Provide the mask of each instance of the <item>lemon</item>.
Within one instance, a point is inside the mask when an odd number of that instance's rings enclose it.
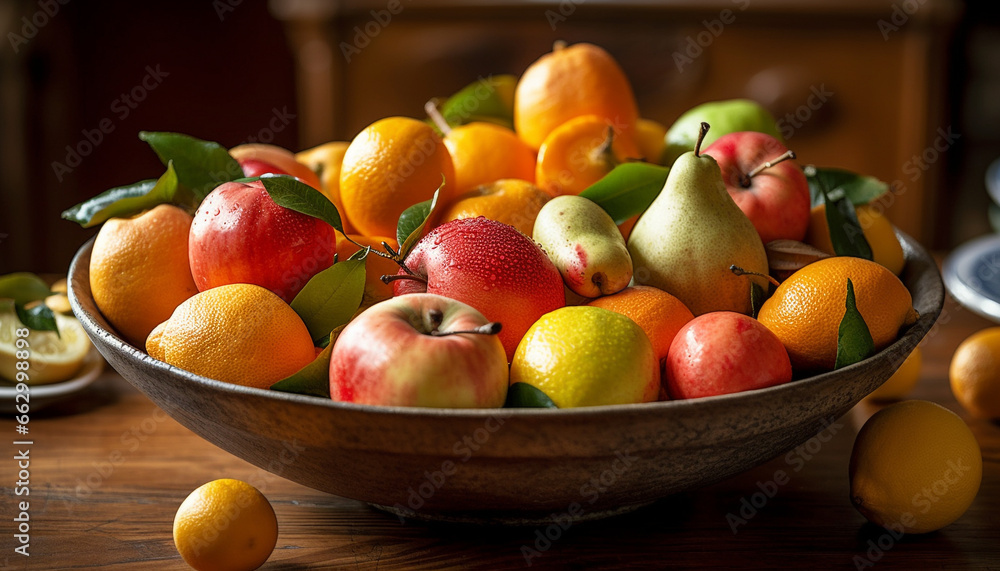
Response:
[[[969,413],[978,418],[989,419],[1000,419],[1000,327],[993,327],[975,333],[960,344],[952,358],[949,374],[952,391],[956,398]]]
[[[887,529],[909,533],[926,533],[940,529],[955,521],[968,509],[978,492],[982,477],[982,454],[974,435],[962,419],[944,407],[927,401],[910,400],[891,405],[874,414],[862,428],[855,441],[849,467],[852,504],[870,521]]]
[[[922,357],[921,350],[917,346],[907,357],[891,377],[882,385],[869,395],[868,399],[876,401],[892,401],[904,399],[915,386],[919,378],[922,364]]]
[[[18,330],[27,329],[18,319],[13,306],[9,306],[0,311],[0,377],[12,382],[22,381],[30,385],[47,384],[66,380],[74,376],[79,370],[90,349],[91,344],[83,328],[75,318],[54,313],[59,332],[59,336],[54,332],[30,330],[26,337],[17,335]],[[17,372],[26,373],[28,379],[17,379]],[[25,370],[19,369],[19,363],[27,362],[29,367]]]
[[[624,315],[602,308],[590,306],[562,307],[544,315],[531,326],[517,347],[511,366],[511,383],[524,382],[541,390],[560,408],[647,402],[657,400],[660,384],[659,364],[650,341],[640,326]]]

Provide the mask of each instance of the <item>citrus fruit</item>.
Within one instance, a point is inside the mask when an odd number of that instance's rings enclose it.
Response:
[[[194,490],[179,506],[173,522],[173,537],[176,548],[186,563],[198,571],[250,571],[263,565],[270,556],[276,544],[278,531],[276,516],[270,504],[260,491],[246,482],[233,479],[219,479],[207,483]]]
[[[454,197],[455,179],[454,168],[447,148],[429,124],[414,119],[402,117],[389,117],[375,122],[364,129],[353,140],[344,155],[340,181],[340,193],[346,217],[357,233],[368,236],[395,236],[399,215],[408,207],[431,198],[435,190],[445,181],[438,200],[446,205]]]
[[[952,390],[959,403],[975,417],[985,419],[1000,419],[1000,327],[993,327],[975,333],[960,344],[953,356],[950,367],[950,382]]]
[[[968,509],[978,492],[982,477],[982,454],[974,435],[962,419],[947,409],[931,402],[912,400],[893,404],[879,411],[865,423],[855,440],[849,467],[852,504],[871,522],[886,528],[907,533],[926,533],[940,529],[955,521]]]
[[[672,341],[679,330],[694,317],[691,311],[678,299],[669,293],[650,286],[637,285],[628,287],[617,293],[592,300],[587,305],[607,309],[629,317],[641,327],[651,341],[657,360],[662,363],[666,357]]]
[[[79,370],[90,349],[91,344],[83,328],[76,318],[56,313],[55,318],[59,332],[29,330],[25,337],[22,332],[27,329],[18,319],[12,303],[0,304],[0,377],[11,382],[20,381],[30,385],[38,385],[64,381],[74,376]],[[25,370],[17,365],[25,361],[29,367]],[[18,379],[18,372],[26,373],[27,379],[24,374]]]
[[[905,359],[901,365],[885,383],[866,397],[875,401],[887,401],[902,400],[911,392],[919,379],[922,363],[922,354],[920,348],[916,347]]]
[[[308,329],[291,307],[267,289],[252,284],[231,284],[207,290],[194,296],[180,305],[169,318],[153,330],[146,342],[146,350],[152,357],[193,373],[217,380],[251,387],[264,388],[298,371],[314,359],[315,349]]]
[[[381,281],[381,275],[395,275],[400,269],[398,264],[392,260],[374,253],[369,253],[366,259],[365,291],[362,306],[366,306],[393,297],[393,286]],[[398,250],[398,244],[394,238],[378,236],[372,237],[350,234],[350,238],[355,242],[364,246],[369,246],[374,250],[384,252],[383,241],[389,244],[394,250]],[[346,260],[361,248],[337,232],[336,251],[340,261]]]
[[[659,164],[662,155],[665,147],[665,137],[667,132],[667,128],[659,122],[644,118],[639,118],[636,123],[635,130],[635,141],[641,156],[651,163]]]
[[[539,211],[550,198],[549,194],[527,181],[516,179],[502,179],[478,187],[460,195],[448,206],[441,216],[441,223],[464,218],[474,218],[480,216],[513,226],[527,236],[532,236],[534,223]]]
[[[453,162],[455,174],[454,182],[456,194],[463,193],[481,185],[508,178],[534,181],[535,171],[535,153],[511,130],[495,124],[483,122],[475,122],[453,128],[446,134],[444,141]]]
[[[616,132],[614,127],[606,120],[596,115],[586,115],[570,120],[553,130],[543,142],[539,151],[536,165],[535,180],[538,186],[553,195],[568,194],[578,194],[605,176],[617,165],[629,158],[637,158],[641,154],[631,139]]]
[[[278,146],[259,143],[237,145],[229,150],[229,154],[238,161],[258,161],[276,167],[282,171],[299,179],[313,188],[320,190],[322,185],[316,173],[309,167],[299,162],[291,151]]]
[[[891,222],[882,214],[881,210],[870,204],[855,207],[859,223],[865,238],[871,248],[874,261],[886,267],[896,275],[901,273],[905,264],[904,254],[900,243],[896,237]],[[825,204],[821,204],[812,208],[810,215],[810,220],[805,240],[809,244],[824,252],[835,255],[825,214]]]
[[[309,168],[319,176],[321,192],[337,207],[342,219],[342,223],[346,223],[343,216],[344,210],[340,195],[340,175],[344,156],[349,143],[342,141],[333,141],[296,153],[294,158]],[[345,231],[351,233],[351,229],[345,226]]]
[[[511,364],[511,383],[523,382],[538,388],[560,408],[648,402],[657,400],[660,386],[659,364],[650,341],[640,326],[626,316],[600,307],[575,306],[557,309],[544,315],[530,327],[518,346]]]
[[[130,343],[137,347],[143,347],[147,336],[154,327],[168,318],[178,305],[198,292],[190,270],[188,254],[188,238],[192,217],[182,209],[171,205],[161,205],[130,219],[112,218],[102,226],[95,239],[89,267],[90,285],[95,303],[109,323]]]
[[[514,121],[516,133],[533,149],[538,149],[552,131],[567,121],[583,115],[596,115],[611,123],[619,133],[630,136],[639,113],[631,85],[619,65],[609,53],[594,44],[582,43],[566,46],[558,42],[551,53],[544,55],[528,67],[519,80],[515,90]]]
[[[851,257],[831,257],[814,262],[798,270],[782,283],[760,309],[758,319],[781,339],[789,354],[793,367],[798,371],[833,370],[836,360],[839,325],[845,313],[848,278],[853,282],[857,308],[869,329],[877,352],[896,340],[902,326],[913,324],[918,316],[912,306],[911,295],[899,279],[882,265],[864,259]]]

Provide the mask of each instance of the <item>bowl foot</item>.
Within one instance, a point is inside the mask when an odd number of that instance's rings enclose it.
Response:
[[[396,516],[404,523],[408,520],[437,523],[448,523],[520,527],[541,526],[559,523],[560,518],[568,518],[572,517],[564,510],[556,510],[550,513],[541,512],[471,511],[457,511],[439,512],[424,510],[415,511],[405,507],[380,505],[369,503],[372,507]],[[587,511],[572,519],[573,523],[593,521],[626,514],[655,503],[651,501],[607,509]],[[561,523],[565,526],[565,519]]]

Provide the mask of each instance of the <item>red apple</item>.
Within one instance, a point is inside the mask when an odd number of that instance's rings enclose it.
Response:
[[[336,241],[335,230],[325,222],[275,204],[259,181],[249,183],[227,182],[214,189],[204,200],[195,213],[189,236],[189,262],[195,282],[200,291],[231,283],[251,283],[267,288],[287,302],[291,301],[311,277],[332,265]]]
[[[777,139],[767,134],[747,131],[731,133],[721,137],[703,151],[718,162],[728,192],[757,230],[764,244],[777,239],[803,240],[809,223],[811,200],[807,181],[800,167],[793,161],[794,155]]]
[[[727,394],[768,387],[788,382],[793,378],[789,356],[779,338],[756,319],[739,313],[721,311],[703,314],[686,323],[676,335],[669,349],[665,367],[667,391],[672,399],[686,399]]]
[[[544,314],[565,305],[564,287],[561,275],[545,253],[536,243],[511,226],[481,217],[453,220],[439,226],[426,235],[409,253],[404,263],[416,276],[415,280],[400,270],[393,285],[395,296],[420,292],[435,293],[464,302],[482,312],[488,319],[502,323],[503,328],[499,336],[510,362],[518,344],[531,325]]]
[[[497,324],[489,322],[481,313],[466,304],[441,296],[429,294],[413,294],[390,299],[374,305],[356,317],[339,335],[332,351],[330,366],[330,395],[336,401],[392,406],[414,406],[454,408],[501,407],[505,402],[508,385],[508,368],[504,349],[496,334]]]
[[[265,174],[271,174],[288,175],[289,173],[267,162],[256,159],[242,159],[237,161],[245,177],[249,178],[254,177],[258,177]]]

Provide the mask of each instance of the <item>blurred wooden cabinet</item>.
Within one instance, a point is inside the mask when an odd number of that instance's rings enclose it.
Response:
[[[557,40],[594,42],[606,48],[620,61],[634,85],[642,114],[669,125],[681,112],[703,101],[748,96],[768,106],[803,163],[844,167],[898,183],[889,215],[900,228],[930,245],[938,238],[933,220],[941,194],[935,192],[945,147],[954,139],[944,103],[947,39],[960,11],[955,2],[928,0],[865,1],[715,0],[603,2],[596,0],[463,2],[408,0],[361,2],[326,0],[271,0],[272,13],[284,21],[297,61],[301,143],[305,146],[351,137],[370,122],[388,115],[423,116],[422,104],[429,98],[448,94],[490,73],[519,73]]]

